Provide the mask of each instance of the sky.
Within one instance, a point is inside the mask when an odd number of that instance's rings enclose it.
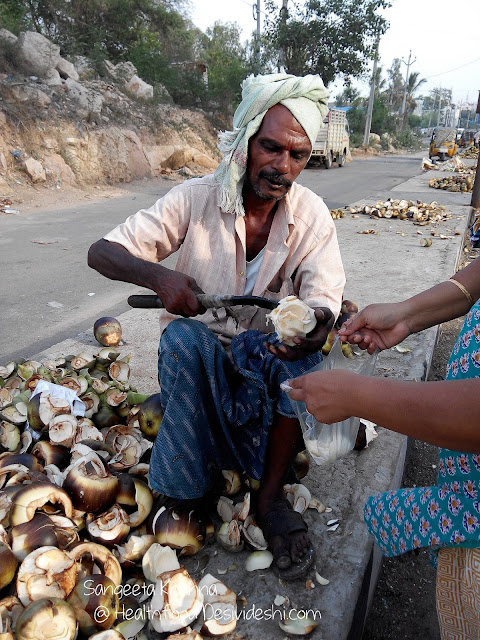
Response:
[[[382,13],[390,23],[390,27],[380,42],[380,61],[385,75],[394,58],[402,58],[407,63],[410,50],[415,61],[409,70],[419,72],[421,78],[427,78],[427,83],[422,86],[418,93],[426,94],[434,87],[452,89],[454,102],[458,104],[469,102],[476,104],[480,87],[480,0],[391,0],[392,7]],[[252,7],[253,0],[190,0],[193,10],[192,21],[203,31],[217,20],[221,22],[235,22],[241,27],[243,38],[248,39],[256,28]],[[342,90],[343,84],[340,80],[329,87],[332,97]],[[368,95],[368,82],[361,82],[356,84],[364,96]],[[406,72],[406,64],[402,64],[402,73]],[[274,0],[280,8],[281,0]],[[261,0],[261,7],[264,8],[264,0]]]

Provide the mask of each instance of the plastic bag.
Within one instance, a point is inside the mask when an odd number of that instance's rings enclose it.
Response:
[[[307,410],[305,403],[291,400],[293,406],[300,422],[306,447],[314,461],[319,465],[334,461],[351,451],[354,447],[361,418],[352,417],[344,421],[332,424],[319,423]],[[337,338],[328,356],[308,372],[335,370],[347,370],[354,373],[365,375],[372,375],[375,367],[378,351],[371,355],[366,351],[362,351],[352,359],[345,357],[342,352],[340,340]]]

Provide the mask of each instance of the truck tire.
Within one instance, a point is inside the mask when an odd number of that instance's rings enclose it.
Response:
[[[442,153],[439,152],[438,156],[440,161],[443,162],[445,159],[445,153],[442,152]]]
[[[343,153],[339,153],[337,156],[337,164],[339,168],[343,167],[345,164],[345,159],[346,161],[345,154]]]
[[[324,162],[325,167],[326,169],[330,169],[332,166],[332,156],[330,151],[325,157]]]

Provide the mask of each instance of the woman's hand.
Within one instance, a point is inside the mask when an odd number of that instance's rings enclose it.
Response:
[[[412,331],[408,322],[406,303],[387,303],[370,305],[345,322],[339,331],[340,338],[343,342],[347,341],[358,346],[362,349],[366,349],[371,355],[376,349],[383,350],[395,346],[404,340]]]
[[[345,420],[353,415],[349,401],[352,387],[359,376],[343,370],[335,370],[331,371],[318,371],[287,381],[293,390],[288,392],[291,399],[305,402],[308,411],[320,422],[330,424]]]

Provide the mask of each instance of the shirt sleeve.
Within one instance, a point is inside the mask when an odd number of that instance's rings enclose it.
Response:
[[[163,197],[156,201],[152,207],[140,210],[104,236],[105,240],[120,244],[134,256],[152,262],[159,262],[175,252],[183,242],[189,225],[191,208],[191,191],[188,185],[183,184],[173,188]]]
[[[308,252],[301,262],[296,272],[294,286],[299,292],[299,297],[311,307],[328,307],[337,318],[339,314],[342,301],[342,297],[346,281],[343,265],[337,238],[336,229],[327,206],[321,201],[317,213],[322,231],[321,235],[316,234]]]

